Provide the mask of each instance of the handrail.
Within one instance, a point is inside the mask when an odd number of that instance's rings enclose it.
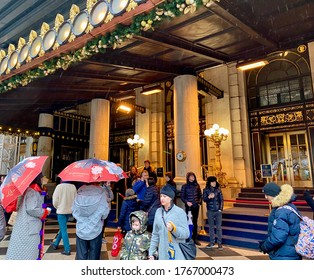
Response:
[[[224,199],[224,202],[228,202],[243,203],[260,204],[271,204],[270,202],[266,201],[249,200],[238,200]],[[307,203],[306,201],[302,200],[303,201],[296,202],[292,202],[292,204],[299,205],[306,205]]]

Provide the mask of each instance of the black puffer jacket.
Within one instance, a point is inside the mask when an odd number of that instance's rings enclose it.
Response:
[[[182,184],[181,193],[181,199],[186,206],[187,202],[191,202],[193,204],[192,207],[196,207],[196,206],[201,204],[202,202],[202,195],[200,187],[198,183],[194,182],[193,183],[189,182],[183,185]]]
[[[210,186],[211,187],[206,187],[203,191],[203,201],[207,203],[206,204],[207,210],[212,211],[216,211],[223,210],[223,204],[224,202],[222,193],[219,187],[219,186],[214,187]],[[214,198],[208,198],[209,194],[212,194],[210,193],[214,193]]]

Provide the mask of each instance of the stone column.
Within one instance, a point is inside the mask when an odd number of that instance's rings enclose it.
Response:
[[[95,99],[91,101],[91,114],[90,135],[89,154],[89,158],[95,157],[95,158],[104,160],[108,160],[109,156],[109,140],[110,118],[110,101],[103,99]]]
[[[201,171],[200,146],[199,123],[199,117],[197,83],[197,77],[193,75],[182,75],[174,78],[174,122],[175,154],[182,150],[186,155],[186,159],[182,161],[175,160],[176,173],[174,179],[177,184],[178,190],[181,190],[181,186],[186,182],[186,176],[187,172],[194,172],[202,190],[205,186],[205,182],[202,180]],[[206,218],[204,211],[200,211],[198,225],[204,229],[204,222]],[[185,208],[181,200],[177,200],[177,204],[183,208]],[[203,210],[201,206],[199,210]]]
[[[182,75],[174,78],[174,126],[175,148],[175,155],[180,151],[184,151],[186,154],[186,160],[182,162],[176,160],[175,165],[176,167],[175,182],[186,182],[186,173],[190,171],[195,172],[198,182],[201,178],[200,144],[199,125],[199,113],[198,104],[197,81],[196,76],[190,75]]]
[[[52,143],[53,121],[53,115],[51,114],[45,113],[41,113],[39,116],[39,120],[38,127],[40,134],[40,136],[38,142],[37,155],[40,156],[48,156],[48,157],[42,170],[43,175],[49,177],[47,178],[51,178],[51,166],[52,148],[53,144]]]

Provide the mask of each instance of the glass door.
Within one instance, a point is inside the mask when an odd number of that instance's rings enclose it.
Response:
[[[267,159],[272,165],[274,178],[273,179],[280,185],[285,183],[290,184],[294,187],[311,187],[311,179],[310,164],[306,134],[303,130],[298,132],[293,132],[267,135]]]

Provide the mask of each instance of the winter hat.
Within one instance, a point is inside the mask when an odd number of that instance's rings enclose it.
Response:
[[[135,195],[135,193],[133,189],[127,189],[125,195],[127,197]]]
[[[217,178],[214,176],[211,176],[207,177],[207,181],[210,185],[211,182],[217,182]]]
[[[172,188],[169,184],[167,184],[161,189],[160,194],[163,194],[169,197],[173,200],[175,196],[175,193]]]
[[[266,193],[264,194],[270,196],[275,197],[280,193],[281,189],[276,183],[270,182],[271,183],[267,183],[263,188],[263,192]]]

